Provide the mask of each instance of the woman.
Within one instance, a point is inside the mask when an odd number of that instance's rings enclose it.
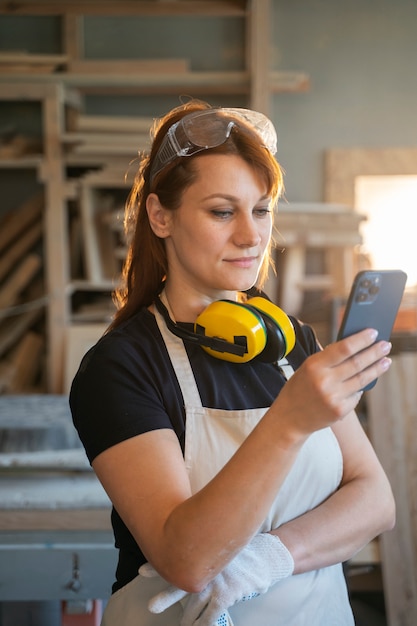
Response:
[[[119,561],[112,595],[103,616],[104,626],[220,624],[279,626],[345,626],[354,624],[341,563],[394,523],[394,502],[387,479],[354,413],[364,386],[388,369],[390,345],[377,339],[371,328],[320,350],[312,330],[295,319],[290,320],[259,291],[268,268],[274,207],[282,188],[282,173],[274,157],[276,137],[272,123],[260,113],[239,109],[213,109],[203,102],[192,101],[169,112],[155,127],[151,155],[143,158],[129,199],[126,224],[132,238],[124,271],[125,287],[117,292],[119,308],[108,332],[85,357],[73,382],[70,400],[74,421],[92,466],[113,504],[112,519]],[[242,330],[233,325],[246,315],[254,315],[262,328],[260,344],[250,342],[257,333],[245,317]]]

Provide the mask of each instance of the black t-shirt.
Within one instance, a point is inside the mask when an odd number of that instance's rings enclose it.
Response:
[[[74,379],[70,394],[70,404],[73,420],[90,462],[103,451],[120,442],[148,431],[163,428],[173,428],[184,451],[185,417],[182,394],[154,315],[144,308],[134,316],[104,336],[85,356]],[[214,358],[197,345],[184,341],[203,407],[237,410],[270,406],[286,381],[276,364],[263,363],[255,359],[247,363],[233,363]],[[112,522],[116,546],[119,550],[119,561],[113,591],[117,590],[134,578],[145,559],[139,547],[115,510],[112,510]],[[292,318],[296,333],[296,345],[287,358],[295,370],[311,354],[319,349],[312,329]]]

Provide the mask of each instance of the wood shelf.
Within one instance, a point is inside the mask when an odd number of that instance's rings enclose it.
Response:
[[[42,141],[43,154],[0,160],[0,169],[35,168],[44,187],[45,204],[43,216],[47,323],[47,367],[48,393],[60,393],[63,387],[67,333],[75,323],[97,317],[96,299],[114,289],[113,270],[120,272],[121,262],[119,254],[125,244],[114,222],[122,195],[131,185],[138,152],[147,149],[145,139],[149,140],[149,127],[135,131],[111,127],[111,120],[106,120],[107,128],[86,131],[76,127],[76,121],[82,114],[84,96],[92,94],[116,95],[165,95],[192,93],[194,97],[214,95],[244,96],[245,106],[269,114],[271,93],[302,92],[309,88],[309,77],[302,72],[270,71],[269,42],[271,0],[163,0],[145,1],[129,0],[113,1],[71,0],[64,2],[28,0],[6,2],[0,1],[0,14],[12,16],[34,15],[60,17],[62,26],[62,54],[44,55],[5,51],[2,56],[8,71],[0,76],[0,101],[35,101],[41,103]],[[147,16],[152,17],[188,16],[202,19],[206,16],[242,19],[243,52],[240,71],[190,71],[188,59],[177,59],[174,53],[167,59],[129,59],[123,68],[123,60],[85,59],[82,34],[85,16]],[[102,241],[113,241],[114,265],[109,267]],[[107,204],[109,193],[115,193],[116,204]],[[14,63],[16,72],[10,73]]]
[[[35,155],[31,156],[26,156],[18,157],[10,159],[0,159],[0,169],[38,169],[42,165],[43,161],[43,155]]]
[[[25,15],[75,15],[73,14],[108,16],[128,15],[157,16],[163,15],[170,16],[209,16],[216,15],[228,17],[243,16],[247,15],[247,2],[243,0],[175,0],[175,2],[168,0],[147,1],[129,0],[120,0],[116,3],[112,0],[101,0],[100,4],[92,0],[68,0],[64,3],[60,3],[55,0],[44,0],[40,2],[36,0],[19,0],[19,2],[0,1],[0,14]]]
[[[77,88],[84,93],[92,93],[99,89],[115,90],[120,89],[128,89],[129,93],[176,93],[182,90],[192,88],[195,93],[220,94],[238,94],[249,95],[251,87],[251,74],[247,71],[202,72],[190,71],[175,74],[168,72],[134,74],[130,73],[121,74],[103,73],[77,73],[63,72],[46,74],[42,73],[22,73],[0,77],[2,81],[21,83],[31,82],[40,84],[61,82],[68,86]],[[296,92],[308,90],[310,85],[309,78],[304,72],[276,71],[268,73],[268,79],[269,89],[273,92]]]

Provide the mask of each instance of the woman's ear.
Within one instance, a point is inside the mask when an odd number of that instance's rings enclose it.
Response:
[[[155,235],[161,238],[165,238],[170,235],[171,212],[165,209],[161,204],[158,197],[155,193],[150,193],[146,201],[146,208],[150,225]]]

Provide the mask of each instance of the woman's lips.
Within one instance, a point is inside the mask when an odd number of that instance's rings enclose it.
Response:
[[[252,257],[242,257],[230,259],[226,259],[226,262],[242,268],[248,268],[253,266],[253,264],[257,262],[258,257],[254,256],[250,256]]]

